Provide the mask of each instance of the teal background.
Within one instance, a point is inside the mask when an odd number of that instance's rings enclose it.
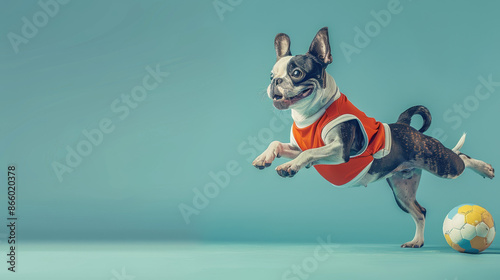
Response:
[[[0,91],[1,95],[0,160],[4,171],[10,163],[18,168],[18,239],[21,244],[35,244],[103,242],[204,242],[315,243],[317,237],[330,235],[339,244],[391,244],[396,247],[414,237],[414,221],[399,209],[386,182],[376,182],[366,188],[336,189],[312,170],[302,170],[292,179],[283,179],[271,168],[261,172],[249,164],[272,140],[289,141],[290,111],[276,112],[265,92],[275,57],[272,40],[277,33],[284,32],[291,36],[293,54],[305,53],[317,30],[325,25],[329,27],[334,62],[328,69],[340,88],[357,107],[382,122],[394,122],[403,110],[418,103],[427,106],[434,117],[430,132],[451,149],[464,131],[468,133],[463,152],[490,163],[495,167],[500,166],[499,131],[500,86],[456,126],[443,114],[473,96],[480,76],[500,81],[499,1],[400,1],[402,9],[359,54],[353,54],[349,64],[340,47],[342,42],[354,45],[355,26],[362,28],[374,18],[369,12],[385,9],[390,1],[243,1],[219,16],[211,1],[70,1],[15,53],[7,36],[10,31],[20,35],[24,16],[31,20],[40,7],[36,1],[4,1],[0,13]],[[442,235],[442,221],[450,209],[461,203],[476,203],[488,209],[495,218],[500,219],[500,190],[497,180],[483,179],[469,170],[456,180],[443,180],[424,173],[417,199],[427,210],[426,245],[443,246],[443,251],[450,251]],[[73,149],[85,138],[81,131],[96,129],[103,118],[109,118],[115,127],[71,173],[64,174],[62,182],[58,180],[52,166],[54,162],[65,163],[67,145]],[[110,107],[115,100],[129,94],[156,65],[169,74],[123,121]],[[225,170],[228,163],[236,165],[237,174],[230,176],[228,184],[186,223],[179,209],[180,205],[193,205],[194,193],[215,181],[209,174]],[[4,222],[7,212],[6,191],[0,191],[0,219]],[[277,129],[269,130],[271,121],[278,117]],[[0,248],[2,256],[7,248],[3,238]],[[0,182],[6,182],[6,172],[1,171]],[[499,250],[496,241],[489,250]],[[102,278],[111,278],[107,269]],[[6,233],[5,227],[0,227],[0,235]]]

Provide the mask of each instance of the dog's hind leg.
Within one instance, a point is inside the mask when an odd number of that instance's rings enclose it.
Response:
[[[452,150],[454,152],[459,155],[459,156],[463,161],[465,165],[466,168],[470,168],[471,169],[475,172],[484,177],[487,177],[491,179],[494,177],[494,171],[493,167],[489,164],[480,160],[475,159],[465,154],[460,152],[460,150],[465,142],[465,138],[466,134],[463,134],[463,135],[457,144]]]
[[[397,203],[400,208],[411,215],[416,225],[416,230],[414,239],[401,245],[404,248],[421,248],[424,244],[424,234],[426,210],[416,200],[416,193],[421,176],[422,170],[420,169],[405,169],[407,170],[400,171],[396,173],[391,177],[387,179],[388,182],[394,194]]]
[[[494,171],[493,167],[489,164],[480,160],[479,160],[472,158],[465,154],[461,153],[459,153],[459,157],[463,160],[466,168],[469,168],[483,177],[487,177],[491,179],[495,178],[494,177]]]

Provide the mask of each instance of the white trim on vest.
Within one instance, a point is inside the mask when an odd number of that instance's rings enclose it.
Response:
[[[384,148],[373,154],[373,157],[376,159],[380,159],[386,156],[390,153],[392,145],[392,136],[390,128],[388,124],[384,123],[383,124],[383,125],[385,133],[385,143]]]
[[[352,120],[357,120],[360,128],[363,134],[364,142],[362,149],[354,155],[350,156],[350,158],[356,157],[364,153],[367,148],[369,144],[369,139],[368,139],[366,131],[361,121],[355,115],[349,114],[343,114],[345,115],[340,115],[340,116],[331,121],[323,127],[321,134],[321,138],[325,144],[326,144],[325,140],[328,133],[336,126],[344,122]]]
[[[357,176],[350,181],[342,185],[336,185],[330,182],[330,184],[338,188],[345,188],[361,186],[362,185],[358,183],[364,178],[364,176],[367,174],[373,163],[373,159]]]
[[[302,152],[302,150],[298,144],[293,134],[293,124],[290,131],[290,143],[294,146],[301,150]]]

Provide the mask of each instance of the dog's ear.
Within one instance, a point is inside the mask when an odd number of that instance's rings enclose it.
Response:
[[[329,42],[328,27],[324,27],[318,31],[310,46],[308,53],[313,56],[317,58],[325,66],[332,63],[332,59],[331,50]]]
[[[277,60],[285,56],[289,56],[291,55],[290,48],[290,40],[289,36],[283,33],[280,33],[276,35],[274,42],[275,50],[276,50]]]

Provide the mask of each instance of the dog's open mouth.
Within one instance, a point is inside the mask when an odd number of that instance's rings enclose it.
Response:
[[[298,94],[295,96],[291,98],[291,100],[295,100],[302,99],[307,97],[312,94],[313,88],[314,87],[310,86],[308,87],[307,87]]]
[[[300,100],[305,98],[311,95],[313,91],[314,87],[312,86],[308,86],[296,95],[290,98],[285,98],[283,95],[279,94],[274,94],[273,97],[273,103],[276,108],[281,109],[286,109],[291,105],[299,101]]]

